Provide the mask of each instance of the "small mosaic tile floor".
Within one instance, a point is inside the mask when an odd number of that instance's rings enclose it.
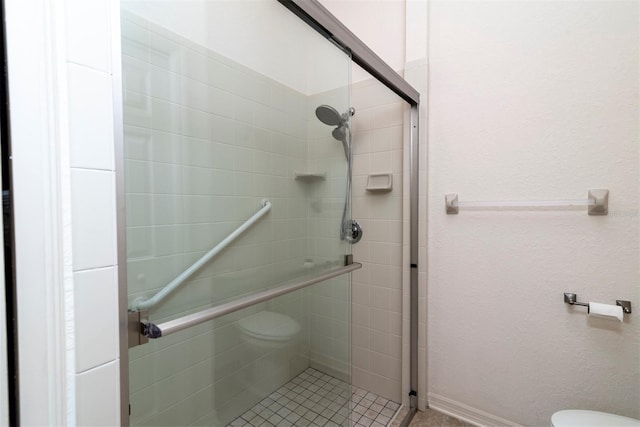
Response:
[[[226,427],[238,427],[242,426],[261,427],[265,426],[286,427],[326,426],[331,427],[345,426],[362,427],[384,427],[388,425],[401,405],[356,387],[351,387],[346,383],[312,368],[308,368],[302,373],[271,394],[232,422]]]

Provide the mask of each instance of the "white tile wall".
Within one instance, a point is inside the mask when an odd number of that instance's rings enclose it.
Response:
[[[109,268],[80,271],[74,274],[74,297],[80,304],[76,304],[75,309],[76,372],[83,372],[117,359],[118,321],[117,290],[113,285],[117,280],[117,270],[114,266]]]
[[[120,412],[118,394],[119,396],[119,364],[117,360],[112,362],[79,374],[77,376],[76,389],[77,417],[76,421],[78,426],[114,426],[119,425],[119,416]]]
[[[125,149],[126,167],[128,278],[130,299],[152,295],[257,211],[263,198],[271,199],[273,207],[269,213],[184,285],[188,292],[176,292],[151,312],[152,319],[158,320],[232,299],[305,273],[304,262],[310,259],[315,265],[340,260],[345,248],[336,243],[344,189],[345,161],[339,169],[324,157],[328,170],[327,182],[307,183],[293,180],[294,171],[307,171],[311,158],[307,145],[309,130],[306,126],[316,104],[309,103],[306,96],[128,13],[123,18],[123,57],[125,92]],[[220,423],[231,420],[309,365],[310,349],[308,330],[323,326],[321,335],[334,356],[323,361],[344,373],[348,370],[348,284],[345,280],[322,285],[343,304],[328,306],[321,319],[308,316],[309,291],[299,292],[134,349],[131,353],[132,424],[173,425],[195,422]],[[303,327],[299,337],[286,348],[259,351],[245,342],[234,321],[263,309],[286,313]],[[323,231],[313,243],[310,215]],[[322,126],[323,135],[330,135],[330,128]],[[342,174],[342,186],[334,185]]]
[[[360,221],[365,231],[364,238],[353,247],[354,259],[363,263],[363,268],[353,273],[353,315],[352,320],[353,384],[397,402],[401,401],[402,306],[403,192],[403,119],[405,103],[378,82],[372,80],[355,84],[352,89],[353,105],[357,111],[353,119],[354,136],[353,217]],[[365,190],[368,174],[393,173],[393,191],[389,193],[370,193]]]
[[[68,68],[69,90],[69,99],[70,161],[72,167],[77,167],[110,170],[114,170],[114,127],[112,93],[112,82],[109,74],[73,64],[69,64]]]
[[[72,222],[73,246],[73,260],[74,270],[83,270],[116,265],[115,189],[114,173],[106,171],[73,168],[71,172]]]
[[[341,156],[341,146],[328,136],[322,144],[316,139],[310,148],[299,142],[320,127],[326,135],[329,131],[315,120],[307,121],[316,105],[286,88],[237,70],[226,61],[217,61],[198,48],[185,46],[184,40],[161,31],[149,31],[134,18],[122,22],[128,42],[123,43],[125,74],[125,117],[127,140],[127,176],[131,178],[127,201],[141,210],[129,214],[130,231],[141,237],[131,246],[130,288],[143,293],[164,283],[207,246],[202,238],[190,240],[190,249],[179,236],[205,233],[212,241],[237,226],[237,220],[255,211],[255,201],[268,194],[274,203],[270,220],[244,240],[247,247],[221,258],[214,268],[204,270],[192,283],[194,300],[176,298],[175,302],[184,310],[192,309],[208,291],[210,281],[215,275],[221,300],[246,289],[246,278],[260,269],[271,283],[291,274],[292,266],[311,256],[320,261],[345,251],[335,241],[344,191],[340,180],[345,168],[328,159]],[[110,107],[111,37],[117,18],[111,15],[114,6],[108,1],[67,0],[66,6],[72,172],[73,249],[76,284],[75,300],[77,320],[77,424],[82,425],[117,425],[119,414],[117,345],[90,347],[83,320],[98,295],[110,301],[116,292],[114,227],[115,205]],[[138,365],[132,384],[134,414],[144,416],[155,412],[155,400],[147,389],[154,386],[152,373],[159,368],[145,359],[155,352],[176,350],[169,363],[188,361],[198,367],[206,367],[212,337],[203,329],[194,328],[187,337],[168,339],[133,354],[132,365]],[[381,317],[364,304],[355,304],[352,311],[365,333],[353,335],[364,364],[383,371],[383,375],[368,375],[369,384],[380,389],[393,387],[394,334],[378,335],[371,325],[388,315],[390,323],[380,328],[394,331],[393,306],[385,306]],[[313,321],[318,329],[317,355],[323,361],[348,360],[349,349],[339,346],[348,332],[348,296],[341,282],[317,291],[312,303],[339,316],[331,320],[317,316]],[[377,167],[390,167],[398,174],[398,154],[392,151],[391,164],[384,156],[368,154],[387,151],[383,135],[366,134],[376,111],[387,129],[396,125],[393,105],[377,109],[362,108],[359,114],[368,124],[362,136],[368,162]],[[201,412],[204,404],[217,399],[206,386],[170,407],[177,409],[146,420],[181,423],[170,415],[189,413],[209,421],[219,415]],[[359,273],[359,278],[378,277],[376,295],[387,290],[392,301],[397,257],[390,248],[374,247],[373,252],[379,270],[372,276],[368,270]],[[223,334],[223,321],[214,344],[228,355],[215,357],[231,364],[216,367],[223,372],[239,360],[237,356],[250,353],[233,333]],[[375,208],[373,217],[360,216],[364,223],[393,226],[399,209],[363,199],[354,202],[354,210]],[[325,169],[329,174],[327,185],[304,184],[290,180],[294,170]],[[292,300],[271,306],[305,322],[304,305]],[[204,163],[211,145],[215,145],[216,176],[195,176]],[[240,372],[247,372],[247,364],[233,376],[221,378],[219,386],[239,392]],[[276,233],[284,239],[273,244],[271,254],[259,249],[260,238],[269,241]],[[228,176],[225,186],[212,187],[207,178],[220,182],[231,165],[241,171]],[[100,326],[109,322],[105,304],[95,311]],[[369,227],[375,242],[382,242],[387,228]],[[201,336],[197,348],[185,351],[183,340]],[[251,384],[267,390],[278,373]],[[191,369],[161,371],[179,381]],[[184,196],[181,187],[191,180],[203,184]],[[253,360],[253,373],[265,372],[264,358]],[[213,203],[210,196],[230,195],[223,207]],[[288,357],[295,358],[307,351],[303,341]],[[310,238],[297,238],[294,230],[311,229]],[[226,410],[245,403],[246,398],[226,402]],[[207,224],[202,213],[212,214],[220,223]],[[247,254],[261,255],[246,265]],[[362,244],[363,255],[372,252],[368,245]],[[291,120],[299,112],[306,116],[301,120]],[[245,197],[231,197],[246,189]],[[310,197],[300,200],[299,195],[311,193]]]
[[[112,33],[111,12],[111,6],[109,0],[66,0],[67,53],[68,61],[98,70],[108,74],[111,72],[111,37]]]
[[[119,25],[111,19],[118,9],[117,3],[106,0],[66,0],[64,4],[66,32],[68,92],[67,91],[70,144],[71,206],[74,282],[73,308],[75,351],[75,421],[77,425],[118,425],[120,419],[117,305],[116,251],[113,94],[111,73],[113,52],[110,41],[113,34],[118,34]]]

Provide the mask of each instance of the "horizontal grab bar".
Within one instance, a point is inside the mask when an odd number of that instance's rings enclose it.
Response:
[[[271,209],[271,204],[268,199],[263,200],[261,209],[219,243],[202,257],[153,296],[149,298],[140,298],[134,301],[130,309],[132,311],[138,311],[147,310],[155,306],[181,285],[198,270],[206,264],[224,249]]]
[[[589,215],[608,215],[608,202],[609,190],[589,190],[587,199],[545,200],[502,201],[458,201],[458,194],[448,194],[445,196],[446,214],[458,214],[460,208],[493,208],[512,207],[519,208],[542,207],[561,207],[586,206]]]
[[[149,338],[159,338],[234,312],[307,287],[321,282],[353,271],[362,267],[362,264],[353,261],[353,263],[322,274],[303,281],[290,284],[286,284],[278,287],[253,294],[233,301],[173,320],[157,324],[151,322],[141,323],[141,330],[143,335]]]

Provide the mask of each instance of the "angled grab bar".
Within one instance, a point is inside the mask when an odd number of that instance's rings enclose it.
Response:
[[[140,323],[140,334],[148,338],[159,338],[188,328],[242,309],[284,295],[361,268],[362,264],[354,262],[345,266],[330,271],[306,280],[294,283],[284,285],[240,298],[231,302],[227,303],[192,314],[162,323],[156,324],[149,322],[144,322]]]
[[[155,306],[176,289],[181,286],[184,282],[203,266],[211,260],[258,220],[266,214],[271,208],[271,201],[264,199],[260,210],[241,225],[202,257],[153,296],[149,298],[140,298],[134,301],[130,309],[132,311],[138,311],[147,310]]]

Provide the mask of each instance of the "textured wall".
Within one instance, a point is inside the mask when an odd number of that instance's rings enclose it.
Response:
[[[524,425],[548,425],[552,412],[565,408],[595,409],[640,418],[640,393],[639,310],[625,317],[624,323],[588,318],[585,310],[563,304],[563,292],[576,292],[581,300],[613,303],[615,299],[628,299],[639,305],[638,166],[638,75],[639,31],[637,2],[440,2],[430,4],[429,186],[429,279],[428,283],[430,400],[445,398]],[[585,198],[589,188],[608,188],[611,192],[609,217],[590,217],[582,209],[555,211],[467,211],[455,216],[444,214],[444,193],[459,192],[461,200],[503,200]]]

